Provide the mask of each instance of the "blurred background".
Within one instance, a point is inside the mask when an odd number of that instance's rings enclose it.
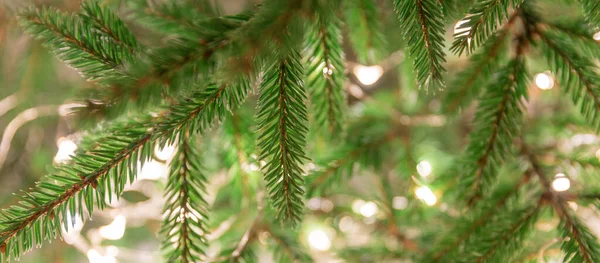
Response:
[[[377,252],[391,257],[386,262],[412,262],[401,256],[403,250],[415,251],[431,242],[448,224],[446,219],[457,217],[458,212],[442,199],[434,183],[435,176],[446,170],[466,143],[472,110],[467,110],[459,117],[451,119],[440,113],[442,93],[426,94],[414,88],[410,64],[404,60],[400,28],[388,1],[377,1],[381,6],[381,22],[386,31],[386,45],[381,59],[370,65],[360,65],[351,49],[347,46],[348,72],[349,80],[346,86],[351,107],[351,118],[369,114],[383,116],[399,113],[406,124],[417,123],[401,150],[391,150],[397,162],[388,164],[389,181],[374,179],[372,172],[363,171],[335,195],[307,200],[308,215],[301,229],[301,242],[318,262],[384,262],[370,255]],[[66,162],[77,148],[77,122],[67,114],[76,96],[91,85],[21,30],[15,22],[15,11],[27,5],[51,5],[67,11],[78,11],[81,0],[0,0],[0,168],[0,203],[3,208],[16,201],[12,193],[31,187],[56,163]],[[64,237],[24,255],[20,262],[88,262],[92,263],[137,262],[162,262],[157,235],[161,223],[162,194],[173,149],[168,147],[156,152],[156,159],[144,166],[137,182],[128,187],[122,199],[113,201],[105,211],[95,213],[92,222],[74,222],[72,229],[65,229]],[[570,123],[582,123],[581,119],[556,90],[553,76],[542,64],[534,60],[530,64],[532,75],[529,108],[530,125],[542,142],[560,145],[567,151],[584,145],[587,152],[594,151],[600,140],[588,130],[566,126]],[[214,177],[209,188],[209,204],[219,203],[218,191],[228,184],[228,171],[217,164],[228,153],[223,153],[227,148],[212,150],[219,153],[207,156]],[[104,0],[119,12],[141,41],[150,45],[161,41],[157,37],[128,19],[127,0]],[[221,14],[234,14],[254,5],[260,1],[232,0],[219,0]],[[450,56],[448,62],[449,79],[464,66],[466,58]],[[261,178],[257,164],[249,162],[242,168],[257,180]],[[224,212],[215,217],[231,224],[237,220],[249,220]],[[575,13],[560,7],[542,9],[547,15]],[[542,220],[538,230],[550,232],[557,222]],[[459,18],[448,24],[447,47]],[[428,227],[420,223],[431,218],[440,224]],[[328,151],[317,146],[310,146],[317,156]],[[556,172],[573,173],[568,163]],[[208,249],[209,253],[215,253],[221,248],[218,243]],[[558,187],[571,187],[569,179],[558,183]],[[375,196],[388,195],[387,204]],[[267,251],[260,262],[270,262]],[[329,252],[334,248],[340,252],[335,255]],[[310,163],[307,169],[315,169],[315,164]],[[261,242],[269,237],[258,235]],[[391,215],[398,217],[394,220],[386,220]],[[598,217],[587,217],[593,222]]]

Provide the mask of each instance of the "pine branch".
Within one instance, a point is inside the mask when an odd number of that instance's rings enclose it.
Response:
[[[135,54],[139,46],[139,44],[134,36],[119,17],[110,10],[100,6],[99,1],[95,0],[85,1],[82,4],[82,12],[81,16],[86,23],[90,24],[115,42],[116,44],[128,49],[130,54]]]
[[[565,254],[563,261],[567,263],[591,263],[600,261],[600,245],[595,235],[572,213],[568,207],[565,199],[560,195],[554,191],[547,176],[533,152],[525,144],[522,150],[524,154],[530,161],[532,168],[546,192],[547,199],[550,203],[561,220],[560,226],[564,240],[562,244],[561,249]]]
[[[465,189],[465,193],[469,195],[468,203],[470,204],[479,199],[482,195],[495,181],[498,168],[510,154],[513,139],[520,133],[520,124],[522,120],[522,100],[526,98],[527,78],[524,63],[520,57],[512,60],[496,79],[489,84],[485,93],[480,100],[473,124],[474,128],[470,135],[470,141],[463,160],[465,171],[459,182],[459,189]]]
[[[126,76],[116,68],[121,65],[123,58],[129,57],[129,51],[116,43],[103,41],[101,34],[94,34],[94,30],[92,26],[84,20],[77,16],[69,14],[65,14],[52,8],[45,8],[38,10],[32,9],[22,12],[19,16],[19,23],[26,31],[35,37],[42,40],[46,46],[48,46],[57,57],[79,72],[90,81],[101,81],[107,79],[114,79],[123,78]]]
[[[201,12],[193,5],[181,1],[160,3],[151,5],[147,0],[136,0],[132,1],[128,1],[129,8],[132,12],[130,17],[141,25],[148,28],[161,33],[171,35],[177,35],[181,37],[194,38],[198,36],[196,31],[202,27],[197,24],[211,17],[205,12]]]
[[[458,32],[454,34],[455,40],[450,48],[450,50],[459,55],[466,51],[468,54],[473,52],[477,47],[482,45],[487,41],[488,37],[494,33],[498,25],[502,23],[503,20],[508,18],[510,9],[517,9],[524,0],[477,0],[471,7],[468,12],[468,15],[463,19],[464,23],[462,23],[460,27],[456,29]]]
[[[431,88],[439,89],[444,87],[444,83],[442,79],[442,75],[445,70],[442,65],[445,63],[444,42],[444,22],[442,8],[441,4],[436,0],[395,0],[395,9],[404,28],[403,36],[407,43],[410,55],[414,60],[414,69],[417,79],[419,87],[428,90]]]
[[[277,262],[283,263],[290,262],[288,263],[301,262],[314,262],[313,258],[307,253],[303,250],[297,239],[291,234],[294,233],[286,229],[280,229],[270,226],[266,226],[267,230],[271,235],[270,237],[275,241],[272,245],[274,252],[274,257]]]
[[[340,28],[341,22],[334,14],[319,14],[316,18],[316,22],[312,24],[306,41],[305,56],[305,65],[307,65],[307,73],[306,84],[310,92],[315,115],[314,118],[315,124],[320,128],[327,131],[329,137],[339,137],[343,132],[343,126],[345,118],[346,99],[343,87],[345,76],[344,56],[342,42],[342,37]]]
[[[345,13],[344,18],[349,30],[349,38],[357,57],[358,62],[362,64],[374,64],[379,62],[383,57],[387,44],[383,34],[383,30],[377,8],[373,0],[357,0],[355,1],[344,1]]]
[[[582,8],[587,20],[592,26],[597,28],[600,27],[600,2],[599,2],[595,0],[578,0],[578,1]]]
[[[193,146],[194,138],[187,136],[183,136],[178,146],[178,150],[171,164],[170,174],[166,188],[166,203],[163,212],[165,215],[161,231],[163,238],[162,248],[166,253],[166,259],[170,262],[198,262],[205,255],[204,248],[208,244],[205,238],[207,217],[208,211],[208,205],[203,197],[205,191],[206,177],[203,173],[204,169],[200,163],[201,159],[200,155],[195,146]]]
[[[481,87],[485,86],[494,72],[498,70],[500,66],[506,62],[506,56],[508,45],[509,30],[518,16],[514,13],[505,24],[504,28],[488,40],[481,51],[473,55],[469,59],[469,66],[458,74],[457,78],[452,81],[448,88],[448,91],[444,101],[444,107],[447,112],[456,112],[456,110],[466,107],[476,97],[480,95]]]
[[[58,172],[49,175],[33,190],[20,196],[23,201],[18,205],[13,206],[0,212],[0,249],[7,258],[9,254],[16,258],[36,245],[41,245],[44,239],[53,239],[60,234],[61,222],[68,222],[67,217],[79,215],[83,219],[86,209],[90,215],[94,209],[94,201],[100,210],[106,206],[106,196],[119,195],[127,182],[131,183],[135,178],[138,162],[142,163],[151,157],[154,143],[160,140],[164,143],[173,143],[182,131],[200,132],[208,128],[217,120],[221,119],[227,111],[239,105],[249,90],[249,86],[243,81],[233,81],[224,85],[214,85],[174,106],[158,117],[150,117],[124,125],[116,125],[107,131],[103,140],[89,150],[73,156],[74,162],[66,166],[57,166]]]
[[[446,234],[446,236],[427,257],[434,262],[439,262],[443,259],[454,257],[452,253],[457,251],[466,241],[474,236],[479,229],[486,229],[485,225],[492,221],[493,218],[499,214],[499,212],[507,209],[506,207],[517,202],[520,198],[524,198],[522,192],[526,191],[525,187],[531,180],[533,171],[530,170],[525,172],[517,184],[508,188],[499,186],[491,197],[480,203],[469,212],[470,216],[466,216],[460,219],[453,230]]]
[[[379,131],[364,130],[368,127],[372,127],[372,125],[361,122],[355,127],[351,127],[348,134],[353,134],[352,138],[347,138],[348,142],[343,146],[333,151],[331,155],[319,161],[320,166],[324,166],[324,169],[318,169],[307,177],[308,184],[307,191],[307,196],[310,197],[316,196],[331,188],[345,178],[352,174],[355,162],[367,167],[379,167],[381,161],[385,156],[383,147],[404,134],[406,131],[406,126],[396,127],[383,132]]]
[[[264,72],[263,80],[259,88],[260,95],[259,100],[259,110],[257,116],[259,127],[258,147],[261,152],[259,158],[267,162],[263,169],[269,195],[277,212],[275,216],[294,225],[299,221],[304,208],[302,199],[304,183],[302,164],[308,159],[305,154],[306,136],[308,130],[306,126],[307,122],[306,96],[302,81],[303,71],[298,52],[292,52],[269,65]]]
[[[560,39],[551,31],[541,26],[537,27],[541,40],[541,47],[552,68],[556,73],[558,79],[565,88],[564,91],[570,94],[573,102],[578,105],[582,114],[586,119],[590,125],[596,129],[600,129],[600,117],[597,113],[600,109],[600,78],[597,74],[598,67],[588,58],[579,54],[577,51],[572,49],[569,44]]]
[[[577,49],[583,51],[587,55],[594,57],[600,57],[600,42],[596,41],[592,36],[597,32],[592,28],[584,23],[586,22],[577,20],[575,21],[567,20],[569,21],[549,21],[539,22],[539,26],[543,28],[547,28],[562,39],[566,41],[572,41],[573,45],[577,47]]]

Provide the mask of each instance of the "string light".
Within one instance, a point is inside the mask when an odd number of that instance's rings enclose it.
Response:
[[[377,82],[383,74],[383,72],[384,72],[382,67],[378,65],[368,66],[360,65],[358,65],[354,67],[353,71],[356,76],[361,83],[365,85],[371,85]]]
[[[169,144],[171,145],[166,145],[161,149],[159,145],[156,145],[155,150],[155,158],[161,161],[166,161],[172,158],[173,157],[176,150],[176,146],[173,144]]]
[[[123,215],[119,215],[114,218],[114,219],[109,225],[103,226],[99,228],[99,232],[102,237],[109,240],[118,240],[122,238],[124,234],[126,226],[126,219]]]
[[[535,83],[538,88],[542,90],[547,90],[552,89],[554,85],[554,81],[551,75],[547,72],[542,72],[544,73],[539,73],[535,75],[534,80],[535,78]]]
[[[377,213],[378,209],[377,205],[373,202],[369,201],[370,202],[366,202],[361,206],[360,210],[360,214],[364,216],[365,217],[371,217],[375,215]]]
[[[59,163],[65,163],[72,159],[72,154],[73,156],[78,147],[77,146],[72,140],[62,137],[57,140],[57,142],[58,150],[54,158],[54,162]]]
[[[406,209],[408,206],[408,200],[406,197],[402,196],[395,196],[392,201],[392,205],[394,209],[401,210]]]
[[[432,172],[432,167],[431,165],[428,161],[424,160],[420,162],[419,162],[416,168],[418,173],[423,177],[428,177]]]
[[[554,180],[552,183],[552,186],[554,190],[560,192],[568,190],[570,187],[570,180],[562,173],[557,173]]]
[[[597,41],[600,41],[600,31],[598,32],[597,32],[593,35],[593,39]]]
[[[437,198],[430,188],[426,186],[421,186],[416,189],[415,194],[417,198],[425,202],[427,205],[432,206],[436,204],[437,202]]]
[[[311,231],[308,237],[308,241],[311,247],[317,250],[323,251],[327,251],[331,246],[331,241],[327,234],[323,231],[318,229]]]

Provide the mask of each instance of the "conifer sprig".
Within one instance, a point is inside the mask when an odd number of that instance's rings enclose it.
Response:
[[[164,218],[161,230],[163,237],[162,249],[166,252],[166,259],[170,262],[199,262],[205,255],[204,250],[207,244],[204,236],[207,231],[205,226],[207,219],[208,209],[208,205],[203,197],[205,190],[206,177],[201,164],[201,158],[196,146],[194,145],[195,139],[183,134],[183,138],[179,140],[178,149],[170,165],[170,173],[167,185],[165,190],[166,202],[164,209]]]
[[[504,19],[508,18],[511,8],[516,9],[525,0],[477,0],[471,7],[468,12],[466,17],[462,21],[461,25],[455,30],[458,32],[454,34],[455,39],[450,49],[450,50],[459,55],[466,51],[468,55],[478,47],[484,44],[490,36],[495,32],[498,25],[502,23]]]
[[[345,77],[345,73],[344,56],[342,42],[342,37],[340,28],[341,22],[333,13],[329,14],[319,14],[307,34],[304,63],[307,67],[306,85],[311,95],[311,101],[314,108],[314,119],[316,126],[327,132],[327,137],[339,136],[343,131],[343,125],[345,118],[346,100],[343,86]]]
[[[20,196],[23,202],[0,212],[0,247],[4,255],[11,255],[16,258],[36,245],[41,245],[44,239],[53,239],[60,234],[61,223],[66,224],[68,217],[77,215],[83,217],[86,211],[90,214],[94,209],[94,205],[103,210],[107,197],[111,199],[113,194],[119,196],[127,182],[131,183],[135,179],[138,161],[142,163],[151,158],[155,142],[172,143],[181,135],[182,131],[199,132],[208,128],[217,120],[221,119],[227,111],[237,107],[244,99],[250,87],[243,80],[217,85],[213,85],[198,94],[183,100],[158,117],[150,117],[125,125],[117,125],[106,131],[107,135],[89,150],[73,156],[74,162],[70,165],[56,167],[59,171],[50,175],[33,190]]]
[[[382,27],[376,4],[373,0],[358,0],[354,1],[343,1],[345,12],[344,20],[349,31],[349,39],[354,48],[353,49],[356,53],[358,62],[364,64],[377,64],[382,58],[387,44],[383,35]]]
[[[508,39],[511,34],[509,30],[512,24],[518,16],[512,15],[507,22],[502,30],[490,38],[481,50],[473,55],[469,59],[469,64],[466,69],[462,70],[454,80],[449,84],[447,94],[444,101],[445,109],[449,112],[454,112],[458,109],[468,106],[469,103],[480,95],[481,88],[485,86],[492,74],[500,68],[502,64],[506,62],[507,57]]]
[[[600,2],[593,0],[578,0],[586,17],[586,18],[591,25],[596,28],[600,27]]]
[[[260,94],[257,118],[259,123],[258,147],[261,151],[259,158],[267,162],[263,169],[269,195],[276,210],[276,217],[294,225],[298,223],[303,213],[303,196],[304,192],[303,163],[308,159],[305,152],[307,130],[307,118],[306,97],[303,80],[303,70],[299,53],[292,51],[271,63],[265,70],[259,90]]]
[[[124,47],[113,42],[103,41],[102,34],[95,34],[92,26],[84,21],[77,15],[63,13],[53,8],[45,8],[41,9],[30,9],[21,13],[19,19],[20,25],[28,32],[32,35],[41,40],[52,50],[58,58],[79,71],[83,76],[92,81],[123,77],[125,75],[116,68],[121,65],[123,58],[129,56],[129,51]]]
[[[82,13],[81,15],[88,23],[93,25],[98,31],[107,36],[115,42],[129,50],[132,55],[137,51],[139,44],[131,31],[127,28],[122,20],[111,10],[101,6],[97,0],[93,0],[91,1],[84,1],[82,4]]]
[[[565,41],[560,39],[550,30],[538,27],[541,33],[541,47],[550,65],[555,72],[561,84],[565,87],[565,91],[569,93],[573,101],[581,109],[579,110],[593,128],[600,129],[600,117],[597,112],[600,111],[600,78],[597,73],[598,68],[595,63],[575,50]]]
[[[468,200],[468,204],[476,201],[493,183],[496,177],[498,169],[510,153],[513,140],[519,133],[522,119],[522,101],[526,98],[527,82],[526,72],[522,58],[514,58],[507,66],[488,86],[479,103],[473,123],[474,128],[470,135],[470,141],[466,151],[464,162],[466,171],[460,180],[460,184],[467,189],[467,193],[471,195]]]
[[[444,43],[444,20],[441,3],[436,0],[395,0],[395,9],[404,28],[403,36],[406,41],[410,56],[413,58],[414,63],[413,67],[416,75],[419,87],[429,90],[431,88],[439,89],[444,87],[444,83],[442,79],[442,75],[445,70],[443,66],[445,62]]]

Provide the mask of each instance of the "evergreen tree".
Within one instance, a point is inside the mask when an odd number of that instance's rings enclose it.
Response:
[[[267,0],[248,4],[236,14],[225,12],[221,3],[208,0],[118,1],[85,0],[75,12],[39,5],[15,10],[20,27],[86,80],[90,88],[79,90],[70,106],[69,122],[77,127],[75,153],[57,162],[35,186],[18,194],[18,201],[0,211],[0,260],[8,261],[70,232],[77,221],[87,222],[125,196],[147,165],[161,159],[158,154],[172,148],[174,153],[161,161],[170,169],[162,185],[164,203],[158,236],[165,262],[261,262],[267,252],[274,262],[327,262],[336,258],[349,262],[501,262],[600,262],[599,227],[589,218],[599,218],[600,186],[597,175],[600,170],[600,67],[600,1],[504,0]],[[12,122],[6,126],[0,146],[0,168],[13,132]],[[42,109],[36,109],[18,118],[35,119]]]

